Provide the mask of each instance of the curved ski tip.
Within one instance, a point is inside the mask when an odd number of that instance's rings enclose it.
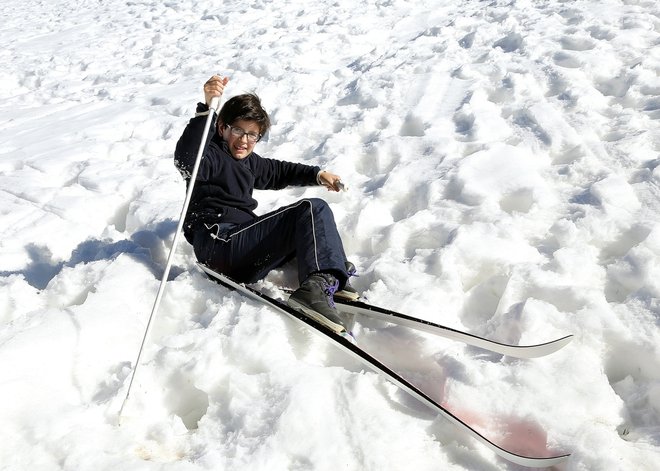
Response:
[[[567,345],[573,340],[574,336],[570,334],[555,340],[555,341],[548,343],[555,346],[557,351]]]
[[[514,463],[531,468],[545,468],[554,466],[560,464],[569,458],[572,455],[567,454],[549,457],[545,458],[533,457],[528,457],[520,455],[515,454],[508,456],[507,455],[506,459]]]
[[[554,340],[539,344],[535,345],[531,345],[525,348],[526,352],[525,358],[535,358],[545,356],[553,353],[563,348],[571,342],[573,338],[572,334]]]

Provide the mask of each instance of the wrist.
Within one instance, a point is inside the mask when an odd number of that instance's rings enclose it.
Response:
[[[208,115],[210,111],[210,107],[206,103],[198,102],[197,105],[196,110],[195,117]]]

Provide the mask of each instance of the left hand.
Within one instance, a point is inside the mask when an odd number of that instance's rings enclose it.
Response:
[[[205,83],[203,88],[205,97],[205,102],[209,107],[213,98],[222,96],[225,87],[229,81],[229,77],[222,77],[218,75],[214,75]]]
[[[328,191],[332,191],[339,192],[341,189],[339,185],[341,179],[339,176],[325,170],[320,173],[318,178],[321,184],[326,187]]]

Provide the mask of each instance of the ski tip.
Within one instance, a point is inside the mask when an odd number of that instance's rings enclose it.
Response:
[[[531,468],[549,468],[560,464],[567,460],[571,456],[570,453],[548,457],[529,457],[508,452],[505,456],[502,457],[514,463]]]
[[[569,344],[573,340],[574,336],[570,334],[555,340],[551,342],[549,342],[545,345],[553,346],[557,349],[554,351],[556,351],[564,347]]]
[[[571,335],[566,335],[566,336],[559,339],[558,338],[558,342],[559,342],[564,346],[568,344],[573,340],[574,336],[573,334],[569,334]]]
[[[509,353],[520,358],[528,358],[528,359],[546,356],[556,352],[560,350],[570,343],[573,339],[574,335],[566,335],[566,336],[550,341],[543,343],[534,345],[520,346],[519,351]]]

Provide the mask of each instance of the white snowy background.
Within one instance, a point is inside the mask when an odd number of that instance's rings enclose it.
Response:
[[[226,96],[255,90],[275,123],[267,141],[257,144],[261,155],[323,166],[341,175],[350,190],[336,195],[317,187],[258,193],[262,213],[305,196],[324,197],[332,204],[349,256],[362,274],[352,283],[373,303],[493,339],[518,344],[535,343],[572,333],[575,340],[562,351],[538,360],[515,360],[375,321],[361,322],[359,342],[491,438],[512,448],[573,454],[560,470],[656,470],[660,460],[660,5],[654,0],[333,1],[65,0],[30,1],[4,0],[0,6],[0,110],[0,470],[517,470],[429,409],[293,321],[212,283],[195,268],[191,247],[182,240],[161,309],[154,321],[121,427],[117,419],[184,200],[184,185],[172,162],[174,145],[202,96],[202,85],[214,72],[231,77]],[[291,279],[288,268],[272,275],[270,282]]]

